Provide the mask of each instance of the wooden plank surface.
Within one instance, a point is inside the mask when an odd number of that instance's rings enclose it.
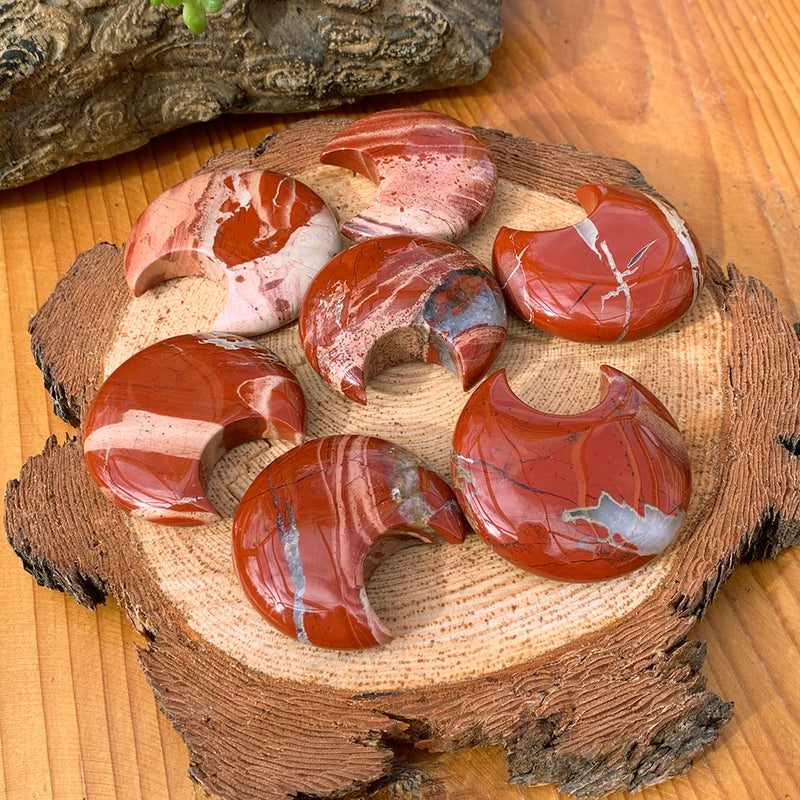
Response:
[[[709,254],[765,281],[792,323],[799,320],[800,248],[800,2],[788,0],[504,0],[504,41],[495,54],[493,70],[480,84],[444,92],[377,98],[337,113],[345,115],[413,104],[538,141],[561,142],[632,161],[689,221]],[[57,593],[37,587],[8,547],[0,547],[0,606],[3,616],[0,652],[0,797],[10,800],[146,800],[202,798],[205,794],[187,777],[188,755],[185,746],[160,713],[136,661],[136,635],[113,602],[92,613]],[[38,452],[51,432],[63,437],[68,427],[55,418],[29,350],[26,323],[79,252],[103,240],[122,244],[139,212],[162,190],[193,173],[209,156],[228,148],[250,146],[302,117],[229,117],[159,138],[136,152],[101,163],[72,168],[41,182],[0,194],[0,366],[0,399],[7,437],[0,451],[0,478],[15,478],[25,458]],[[718,741],[688,774],[641,793],[643,800],[775,800],[800,797],[800,551],[794,549],[771,561],[738,569],[695,632],[708,646],[707,676],[712,689],[736,704],[735,718]],[[553,787],[517,788],[506,785],[503,761],[492,750],[419,758],[441,782],[441,797],[542,800],[560,797]]]

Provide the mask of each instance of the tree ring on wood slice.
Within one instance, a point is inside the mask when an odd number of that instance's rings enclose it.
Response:
[[[577,585],[538,579],[509,564],[474,536],[458,548],[412,548],[385,561],[368,586],[373,607],[392,632],[395,640],[377,649],[342,652],[299,646],[264,622],[240,590],[230,562],[231,520],[245,483],[238,475],[254,476],[291,444],[279,442],[236,448],[212,474],[208,493],[227,518],[220,523],[183,532],[179,537],[165,526],[130,520],[158,582],[197,633],[242,663],[280,680],[303,678],[355,693],[388,692],[475,677],[523,663],[619,620],[657,591],[681,554],[680,538],[693,533],[713,501],[717,465],[703,458],[708,449],[719,449],[721,403],[699,403],[704,387],[722,383],[722,351],[715,347],[679,371],[671,362],[684,360],[681,343],[688,334],[720,344],[720,316],[711,296],[705,294],[681,324],[632,348],[616,345],[581,346],[537,332],[517,317],[511,321],[507,343],[491,370],[505,368],[514,390],[536,409],[570,415],[594,406],[601,396],[600,365],[609,363],[635,377],[668,405],[691,450],[694,477],[692,502],[677,543],[662,557],[622,579]],[[349,432],[377,436],[404,446],[447,478],[454,426],[467,397],[456,377],[442,368],[414,362],[388,369],[371,381],[365,409],[332,392],[305,361],[296,323],[256,339],[289,364],[304,390],[309,410],[308,438]],[[501,180],[491,214],[466,241],[474,253],[489,251],[499,222],[511,214],[535,228],[574,219],[573,205]],[[107,375],[126,358],[164,334],[164,326],[153,326],[150,313],[166,300],[145,303],[139,297],[129,305],[106,361]],[[297,175],[337,209],[336,192],[353,197],[360,187],[342,170],[316,166]],[[193,329],[198,321],[191,300],[203,286],[176,280],[170,288],[169,334]]]
[[[298,793],[331,796],[386,780],[395,761],[390,745],[399,740],[439,751],[489,743],[505,747],[512,779],[521,783],[554,782],[582,797],[638,788],[684,771],[730,717],[730,707],[703,687],[701,646],[684,643],[688,632],[737,562],[778,552],[798,539],[797,461],[780,442],[800,437],[790,401],[800,374],[797,340],[766,289],[710,263],[706,289],[681,322],[651,338],[615,345],[582,344],[550,337],[513,317],[496,368],[505,368],[511,387],[523,401],[544,411],[568,415],[592,407],[601,395],[600,364],[611,364],[644,384],[665,403],[685,438],[693,469],[693,499],[678,538],[666,552],[636,572],[596,584],[560,584],[523,573],[495,554],[474,535],[458,548],[412,548],[392,556],[374,574],[368,589],[373,608],[395,636],[390,644],[362,651],[320,651],[275,632],[250,606],[236,580],[230,557],[231,525],[236,505],[255,475],[290,445],[279,442],[246,444],[223,457],[209,479],[208,495],[226,518],[210,526],[177,531],[108,511],[86,480],[78,447],[69,444],[31,460],[9,493],[8,538],[41,582],[67,589],[86,602],[86,580],[113,593],[152,641],[141,659],[160,702],[193,751],[193,774],[209,790],[227,798],[280,798]],[[178,279],[134,300],[124,292],[121,255],[104,247],[81,256],[31,324],[34,351],[61,410],[78,418],[103,377],[131,353],[159,339],[207,326],[226,300],[218,285],[198,278]],[[307,395],[310,437],[344,433],[371,434],[399,443],[447,477],[453,426],[467,398],[455,376],[439,367],[414,362],[390,368],[371,380],[366,407],[350,402],[329,389],[306,362],[295,324],[257,338],[293,370]],[[641,175],[627,163],[481,130],[495,157],[500,178],[493,208],[459,243],[488,266],[498,227],[553,229],[583,218],[573,194],[580,183],[595,182],[647,188]],[[264,168],[288,172],[311,187],[345,220],[359,212],[375,191],[369,180],[318,162],[318,154],[345,122],[311,121],[269,139],[254,151],[235,151],[214,158],[206,168]],[[37,532],[73,510],[74,500],[55,492],[46,509],[35,497],[34,476],[57,462],[74,475],[64,495],[82,485],[85,537],[55,544]],[[80,332],[57,322],[80,294],[87,274],[113,284],[113,313]],[[761,389],[758,408],[743,404],[740,386],[768,359],[780,359],[785,379]],[[77,370],[74,355],[89,335],[103,356]],[[232,703],[249,721],[238,728],[227,713]],[[759,482],[748,479],[754,462],[764,467]],[[783,525],[769,525],[769,513],[780,515]],[[102,555],[87,542],[103,538]],[[98,516],[113,515],[98,532]]]

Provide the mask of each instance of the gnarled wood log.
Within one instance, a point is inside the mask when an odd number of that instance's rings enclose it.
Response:
[[[8,487],[6,529],[11,544],[40,583],[65,590],[89,606],[111,592],[149,641],[140,658],[161,706],[189,745],[193,776],[218,796],[243,800],[338,796],[390,781],[404,748],[411,746],[436,752],[488,744],[505,748],[511,780],[523,784],[553,782],[579,798],[641,788],[685,771],[731,716],[731,706],[704,687],[704,645],[686,637],[738,563],[771,556],[800,540],[798,481],[800,343],[764,285],[710,262],[706,288],[687,318],[660,335],[623,345],[597,346],[555,340],[514,319],[499,362],[523,399],[546,411],[573,413],[597,401],[599,364],[610,363],[643,382],[665,402],[687,439],[694,475],[693,499],[679,539],[667,552],[636,573],[595,585],[558,584],[521,573],[471,535],[463,546],[409,549],[394,556],[375,573],[369,588],[373,606],[396,636],[390,644],[360,652],[321,651],[275,633],[249,606],[236,582],[229,556],[231,516],[251,479],[284,445],[248,444],[227,455],[211,475],[209,493],[227,518],[211,527],[178,530],[134,520],[108,503],[89,480],[79,440],[49,443]],[[118,249],[102,244],[78,259],[31,323],[33,349],[60,414],[78,422],[104,376],[131,352],[160,338],[205,326],[225,300],[218,286],[194,277],[170,282],[135,300],[126,293]],[[306,363],[294,325],[260,338],[294,369],[309,399],[310,436],[341,432],[371,433],[395,440],[446,474],[453,421],[466,399],[455,377],[436,367],[416,363],[394,367],[372,380],[367,407],[356,406],[330,391]],[[576,185],[590,180],[645,188],[643,177],[627,163],[484,131],[502,176],[494,206],[462,243],[486,262],[498,225],[551,227],[583,216],[572,199]],[[209,167],[259,166],[291,172],[317,190],[345,218],[361,209],[374,189],[366,180],[316,162],[323,144],[342,126],[340,122],[310,122],[269,139],[255,150],[222,154]],[[101,286],[106,305],[91,299]]]
[[[197,36],[185,29],[178,12],[152,7],[147,0],[66,0],[62,2],[19,1],[0,4],[0,189],[20,185],[76,163],[104,158],[134,149],[156,135],[228,112],[296,112],[334,107],[370,95],[447,87],[477,81],[489,70],[491,52],[500,40],[499,0],[225,0],[222,12],[211,17],[205,34]]]

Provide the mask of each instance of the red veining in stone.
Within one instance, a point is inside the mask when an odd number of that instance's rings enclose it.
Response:
[[[469,521],[483,539],[512,563],[539,576],[568,581],[589,581],[615,577],[639,567],[664,550],[673,539],[688,508],[691,482],[689,458],[684,442],[669,412],[650,392],[628,376],[610,367],[601,367],[608,391],[597,407],[576,415],[550,415],[527,406],[510,390],[503,370],[494,374],[473,391],[455,427],[451,474],[456,494]]]
[[[697,240],[674,209],[659,199],[634,190],[598,185],[583,185],[577,191],[577,198],[589,216],[574,226],[552,231],[523,231],[502,227],[496,237],[493,255],[494,270],[510,305],[522,318],[548,333],[579,341],[592,342],[614,342],[637,339],[663,330],[681,317],[693,305],[703,286],[705,263]]]
[[[300,334],[308,360],[325,381],[344,396],[366,404],[365,382],[388,366],[412,360],[421,360],[446,367],[459,376],[466,390],[487,371],[506,338],[506,311],[501,291],[491,273],[467,251],[451,243],[419,236],[396,235],[366,240],[337,255],[314,279],[304,300],[300,316]]]
[[[413,233],[454,240],[461,236],[482,217],[493,200],[497,182],[496,169],[488,148],[472,129],[448,116],[434,112],[414,109],[400,109],[374,113],[351,123],[326,146],[321,156],[322,163],[339,166],[366,176],[379,186],[375,197],[361,213],[342,225],[342,233],[354,240],[400,232]]]
[[[386,555],[408,545],[418,543],[461,543],[467,528],[455,497],[446,482],[405,449],[375,437],[344,435],[311,440],[275,459],[256,479],[244,495],[234,520],[232,554],[237,574],[248,599],[275,628],[300,641],[323,647],[349,649],[366,647],[389,641],[392,635],[370,607],[365,588],[374,569]]]
[[[204,483],[217,460],[231,448],[248,441],[272,438],[300,442],[305,433],[306,413],[304,394],[295,377],[276,355],[257,343],[233,334],[204,333],[176,336],[141,350],[117,368],[103,384],[88,410],[83,429],[83,448],[89,472],[107,497],[126,511],[149,520],[172,525],[201,525],[221,518],[205,494]]]
[[[226,304],[212,325],[214,329],[255,336],[278,327],[296,318],[304,294],[314,274],[340,249],[337,219],[321,198],[307,186],[288,176],[261,170],[212,172],[199,174],[167,190],[143,212],[130,234],[124,256],[126,280],[135,297],[168,279],[196,274],[227,283],[228,293]]]

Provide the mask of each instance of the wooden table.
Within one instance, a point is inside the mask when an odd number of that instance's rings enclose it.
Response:
[[[624,0],[504,0],[504,41],[496,52],[491,74],[477,85],[443,92],[378,98],[338,113],[346,115],[411,104],[449,113],[468,123],[502,129],[530,139],[562,143],[631,161],[687,218],[710,255],[766,282],[790,322],[800,321],[796,293],[800,278],[800,2],[782,0],[662,0],[653,3]],[[112,600],[94,613],[59,594],[36,586],[7,546],[0,548],[2,631],[0,654],[0,796],[9,800],[148,800],[200,798],[205,794],[187,777],[188,750],[158,709],[136,659],[137,635]],[[15,477],[25,459],[40,451],[51,432],[63,437],[68,428],[54,416],[29,350],[27,322],[77,255],[102,240],[122,244],[150,196],[192,174],[210,155],[229,148],[251,146],[302,116],[230,117],[161,137],[139,151],[100,163],[72,168],[35,184],[0,194],[0,263],[4,301],[0,306],[4,376],[0,388],[8,438],[0,453],[3,480]],[[800,797],[800,549],[766,562],[738,569],[694,634],[708,644],[707,676],[710,687],[736,706],[734,720],[688,774],[642,792],[642,799],[764,800]],[[502,759],[490,749],[430,759],[426,768],[442,783],[438,796],[463,800],[561,797],[553,787],[519,788],[508,786]]]

